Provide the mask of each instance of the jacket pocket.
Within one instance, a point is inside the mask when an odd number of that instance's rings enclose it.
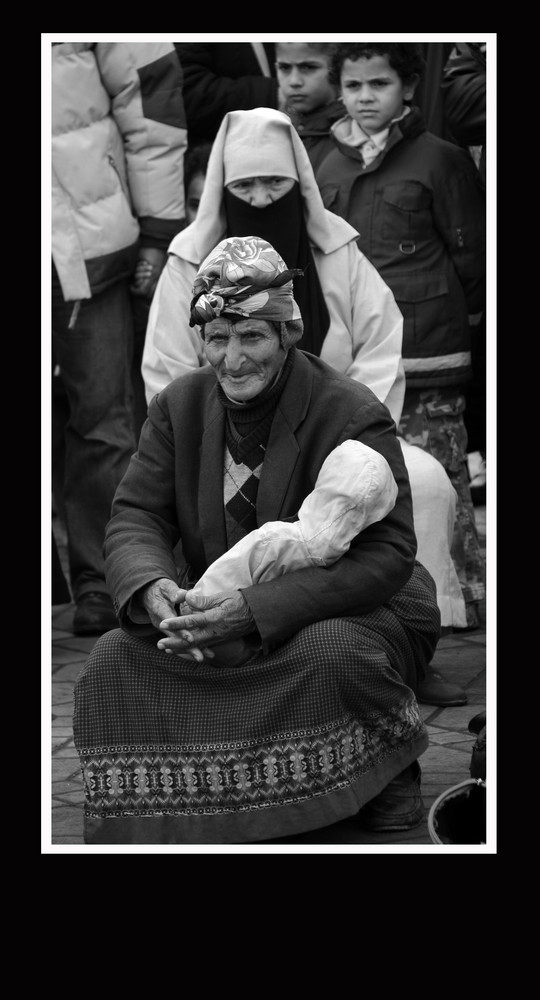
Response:
[[[412,212],[421,211],[429,208],[432,202],[432,196],[430,190],[419,182],[411,181],[385,185],[383,192],[383,200],[389,205],[402,212]]]
[[[431,234],[432,228],[431,208],[432,204],[432,195],[430,190],[420,183],[415,181],[385,185],[382,191],[382,238],[398,245],[402,253],[409,255],[415,252],[415,244],[427,233]]]
[[[404,317],[404,329],[403,352],[404,356],[410,356],[412,347],[415,353],[424,356],[440,353],[441,339],[449,333],[451,318],[450,314],[448,281],[444,274],[434,275],[427,272],[405,273],[385,272],[381,275],[392,290],[398,306]]]

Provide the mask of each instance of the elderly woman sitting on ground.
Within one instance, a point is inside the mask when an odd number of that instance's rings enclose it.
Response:
[[[122,627],[99,638],[77,682],[74,732],[85,781],[85,838],[87,843],[209,844],[260,842],[320,828],[349,817],[368,831],[403,830],[418,825],[424,817],[418,760],[429,742],[414,692],[439,639],[440,619],[432,577],[417,561],[409,479],[391,415],[370,389],[296,347],[304,326],[293,295],[292,272],[271,245],[256,236],[224,239],[202,264],[194,284],[189,320],[201,333],[208,364],[171,382],[152,401],[137,451],[116,494],[105,543],[107,580]],[[254,546],[277,531],[269,522],[285,522],[291,559],[281,551],[282,571],[256,574],[258,559],[238,568]],[[352,504],[338,507],[346,471],[331,465],[346,450],[359,475],[350,477]],[[215,569],[239,544],[244,554],[222,577]],[[180,541],[186,564],[179,579],[174,551]],[[332,530],[332,503],[345,532]],[[214,567],[216,584],[203,585]],[[298,560],[294,543],[308,548]]]

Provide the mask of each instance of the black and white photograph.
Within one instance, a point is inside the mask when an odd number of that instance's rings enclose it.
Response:
[[[447,34],[42,34],[42,854],[421,854],[429,856],[497,854],[496,445],[496,182],[497,33]]]

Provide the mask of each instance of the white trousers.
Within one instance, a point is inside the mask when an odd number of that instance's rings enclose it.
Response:
[[[403,438],[399,438],[410,481],[413,503],[414,525],[418,544],[417,559],[429,571],[435,582],[442,627],[466,627],[467,622],[464,598],[450,550],[454,531],[457,495],[443,466],[439,461],[419,447],[408,443]]]

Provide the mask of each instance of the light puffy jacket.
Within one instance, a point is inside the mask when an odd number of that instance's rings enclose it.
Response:
[[[173,44],[165,43],[53,43],[51,58],[52,142],[52,200],[51,204],[52,256],[66,302],[86,299],[119,279],[133,274],[139,245],[166,250],[172,238],[185,224],[183,173],[183,157],[188,143],[182,95],[182,72]]]

